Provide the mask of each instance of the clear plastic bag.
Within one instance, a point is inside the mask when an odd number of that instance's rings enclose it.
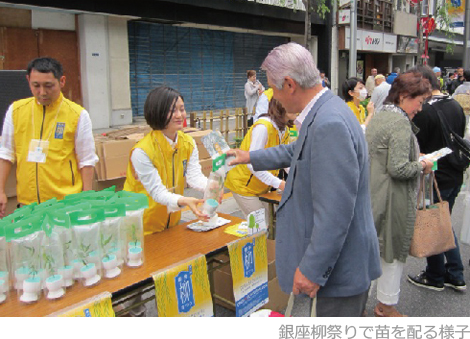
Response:
[[[122,220],[122,218],[126,216],[126,209],[124,204],[103,204],[100,206],[93,206],[97,209],[101,209],[105,215],[105,219],[102,223],[100,237],[100,242],[102,254],[102,260],[103,273],[105,277],[110,279],[118,276],[121,274],[124,261],[122,254],[122,242],[120,232],[120,227]]]
[[[44,233],[41,229],[43,216],[34,216],[10,225],[5,228],[5,233],[10,244],[11,266],[11,271],[14,276],[13,278],[14,286],[18,293],[19,301],[27,303],[37,302],[40,299],[44,285],[45,277],[45,272],[42,268],[41,246]]]
[[[205,224],[211,225],[216,224],[218,216],[217,216],[216,212],[219,206],[219,200],[223,194],[224,186],[224,177],[216,172],[211,172],[209,176],[207,184],[204,193],[204,203],[202,206],[202,212],[207,215],[211,219]]]
[[[4,302],[7,298],[9,290],[9,279],[8,258],[8,254],[7,256],[8,251],[5,233],[4,227],[4,223],[0,225],[0,304]]]
[[[60,235],[57,231],[58,228],[53,226],[48,215],[46,215],[43,222],[42,227],[44,234],[42,241],[41,251],[43,268],[46,273],[45,285],[47,290],[46,298],[51,299],[59,299],[65,295],[65,288],[66,286],[64,272],[64,255],[63,244]]]
[[[102,276],[101,271],[101,261],[100,230],[101,224],[104,219],[104,212],[101,210],[93,210],[72,212],[69,214],[75,243],[77,247],[77,254],[78,258],[74,261],[74,270],[79,272],[80,276],[85,287],[89,287],[98,284],[100,281]]]
[[[121,239],[124,246],[122,246],[123,254],[127,266],[132,267],[140,267],[144,262],[144,241],[143,218],[144,211],[148,206],[148,199],[146,195],[129,192],[125,192],[117,195],[112,201],[114,203],[121,203],[126,205],[126,216],[122,218],[121,227]]]

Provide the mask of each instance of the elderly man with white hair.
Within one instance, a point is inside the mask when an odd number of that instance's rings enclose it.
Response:
[[[371,100],[374,104],[376,114],[377,113],[382,109],[384,100],[388,95],[391,85],[387,83],[384,75],[380,74],[378,74],[375,78],[375,84],[376,86],[371,98]]]
[[[377,70],[376,68],[372,68],[371,71],[371,75],[367,78],[365,86],[367,90],[369,96],[371,96],[372,95],[376,85],[375,82],[375,78],[377,74]]]
[[[368,150],[363,131],[358,121],[345,102],[327,88],[323,88],[318,70],[309,51],[294,42],[275,47],[265,59],[261,67],[266,72],[269,86],[273,89],[273,97],[282,103],[288,112],[301,112],[294,122],[300,131],[297,141],[291,144],[250,152],[238,150],[226,152],[237,157],[229,164],[251,163],[255,171],[291,168],[277,213],[276,248],[276,268],[281,289],[285,292],[312,298],[316,297],[317,316],[362,316],[365,307],[371,282],[381,275],[378,240],[373,220],[369,184],[369,165]]]

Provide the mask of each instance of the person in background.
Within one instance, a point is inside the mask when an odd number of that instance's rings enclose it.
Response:
[[[370,183],[372,207],[375,225],[380,246],[382,273],[377,282],[377,302],[374,312],[377,317],[399,317],[404,316],[394,307],[398,304],[400,289],[400,282],[404,266],[408,255],[415,224],[418,186],[418,181],[421,172],[430,173],[432,169],[433,163],[427,160],[419,161],[420,150],[415,135],[416,129],[411,121],[416,114],[420,111],[423,103],[431,94],[431,87],[428,80],[417,74],[401,74],[394,80],[384,106],[380,113],[370,123],[366,131],[370,162]]]
[[[247,81],[245,85],[245,90],[244,95],[245,93],[247,113],[250,118],[253,114],[253,110],[257,102],[259,97],[265,89],[261,83],[256,79],[256,71],[252,70],[247,70]]]
[[[233,192],[233,196],[245,217],[250,213],[256,210],[263,208],[267,209],[267,204],[260,201],[258,196],[268,192],[271,187],[282,190],[284,190],[285,182],[277,177],[279,170],[265,171],[255,171],[251,165],[239,165],[229,171],[224,185]],[[253,151],[267,148],[289,143],[289,132],[292,127],[297,114],[287,112],[278,100],[272,99],[269,104],[269,109],[267,114],[263,114],[249,130],[242,143],[240,149],[247,151]]]
[[[384,100],[385,100],[388,95],[389,92],[391,87],[385,80],[385,76],[381,75],[383,74],[378,74],[375,78],[375,82],[376,86],[374,92],[373,92],[371,97],[371,101],[374,105],[374,111],[379,113],[382,109]]]
[[[452,98],[458,102],[462,107],[466,116],[467,116],[467,121],[470,114],[470,70],[465,70],[463,74],[463,76],[465,80],[455,91],[452,96]]]
[[[330,83],[328,79],[325,74],[325,72],[321,71],[320,72],[320,76],[322,80],[322,86],[324,87],[328,87],[328,88],[330,87]]]
[[[273,91],[272,88],[269,88],[263,92],[259,98],[259,99],[256,105],[256,109],[255,114],[253,118],[254,123],[258,120],[261,115],[266,114],[268,113],[269,103],[271,100],[273,95]]]
[[[451,86],[449,91],[449,95],[453,95],[453,94],[457,88],[458,87],[465,81],[464,76],[463,77],[464,70],[462,67],[458,67],[457,69],[457,73],[456,78],[452,81]]]
[[[369,75],[367,79],[365,84],[368,94],[368,96],[372,96],[374,90],[376,86],[375,78],[377,74],[377,70],[376,68],[372,68],[371,71],[371,75]]]
[[[362,80],[358,78],[353,77],[353,78],[348,79],[343,83],[342,90],[343,96],[348,106],[352,111],[363,128],[364,130],[372,118],[374,114],[374,104],[371,100],[367,106],[368,114],[367,119],[365,113],[365,108],[359,103],[367,98],[367,91]]]
[[[440,84],[440,91],[443,91],[445,88],[444,80],[441,75],[441,69],[437,66],[432,69],[432,70],[437,78]]]
[[[149,197],[149,208],[144,211],[144,234],[150,234],[163,231],[178,224],[180,220],[182,207],[188,206],[199,219],[206,220],[207,216],[200,212],[197,206],[203,200],[183,196],[185,178],[189,186],[203,192],[207,184],[207,178],[202,174],[199,159],[199,154],[193,138],[182,131],[183,125],[186,115],[183,97],[177,90],[168,87],[162,86],[154,89],[148,94],[144,107],[144,114],[147,124],[152,128],[152,132],[148,134],[133,147],[128,165],[124,190],[144,194]]]
[[[64,97],[62,90],[66,81],[61,63],[53,58],[44,57],[32,60],[28,65],[26,78],[32,93],[33,97],[16,101],[8,108],[4,121],[0,151],[0,217],[4,217],[8,200],[5,194],[5,184],[13,163],[17,163],[16,175],[17,181],[17,199],[20,204],[27,205],[35,202],[40,203],[53,198],[62,199],[64,196],[92,189],[94,166],[99,159],[96,154],[91,121],[88,112],[81,106]]]
[[[426,66],[417,66],[409,71],[422,75],[432,83],[432,97],[428,104],[423,105],[422,112],[412,120],[419,129],[417,137],[421,152],[430,153],[446,147],[439,117],[437,111],[439,111],[443,118],[454,132],[464,138],[466,120],[462,108],[456,101],[440,92],[440,84],[431,70]],[[457,238],[454,233],[456,248],[443,253],[426,258],[427,266],[425,270],[416,276],[408,275],[408,281],[417,286],[437,291],[443,291],[445,285],[457,291],[465,291],[464,270]],[[453,166],[446,157],[438,160],[437,170],[435,174],[437,183],[443,200],[448,202],[451,214],[456,199],[460,191],[463,181],[463,171]],[[438,202],[437,192],[433,192],[434,202]]]
[[[457,75],[456,72],[453,72],[452,74],[451,72],[448,78],[445,83],[446,91],[446,92],[450,94],[452,83],[454,79],[455,79]]]
[[[261,66],[266,72],[269,86],[274,89],[274,98],[280,101],[288,112],[301,112],[294,122],[299,131],[299,137],[295,143],[255,151],[231,150],[226,153],[237,157],[228,165],[251,163],[255,171],[291,168],[276,216],[276,269],[281,289],[286,293],[312,298],[316,297],[317,317],[361,316],[365,308],[370,283],[380,275],[380,264],[377,238],[373,223],[370,199],[367,145],[361,127],[344,102],[321,84],[321,79],[310,52],[300,45],[292,42],[273,48]]]
[[[399,67],[395,67],[393,70],[393,72],[386,78],[387,83],[391,85],[395,79],[400,73],[400,69]]]

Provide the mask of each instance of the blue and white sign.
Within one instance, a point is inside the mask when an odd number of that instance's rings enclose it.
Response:
[[[255,271],[255,267],[253,249],[253,243],[247,243],[242,249],[243,264],[244,272],[244,277],[248,278],[252,276]],[[255,239],[253,239],[253,242],[255,242]]]
[[[192,266],[188,266],[188,271],[181,271],[175,278],[175,282],[176,290],[178,305],[178,313],[185,313],[190,312],[191,308],[195,306],[195,302],[191,274],[192,276]]]

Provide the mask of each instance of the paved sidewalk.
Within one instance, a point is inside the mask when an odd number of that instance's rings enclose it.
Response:
[[[400,300],[397,308],[400,312],[413,317],[470,317],[470,286],[468,293],[456,292],[448,287],[442,292],[433,291],[417,287],[409,283],[406,278],[408,274],[418,274],[421,270],[425,269],[426,260],[409,257],[404,270],[402,278]],[[457,199],[454,208],[452,218],[453,226],[458,238],[459,238],[461,228],[463,220],[464,207],[463,202],[465,193],[461,193]],[[223,201],[219,211],[239,217],[243,216],[232,196]],[[470,284],[470,269],[469,265],[470,253],[470,246],[465,244],[460,244],[460,248],[465,271],[464,274],[467,284]],[[376,288],[372,287],[366,310],[369,316],[374,316],[373,312],[376,302]],[[306,298],[300,305],[293,314],[293,316],[309,316],[309,300]],[[234,312],[218,306],[216,316],[235,316]],[[201,193],[191,189],[185,189],[185,195],[197,197],[202,197]],[[195,219],[191,211],[185,211],[182,216],[182,220],[187,221]]]

